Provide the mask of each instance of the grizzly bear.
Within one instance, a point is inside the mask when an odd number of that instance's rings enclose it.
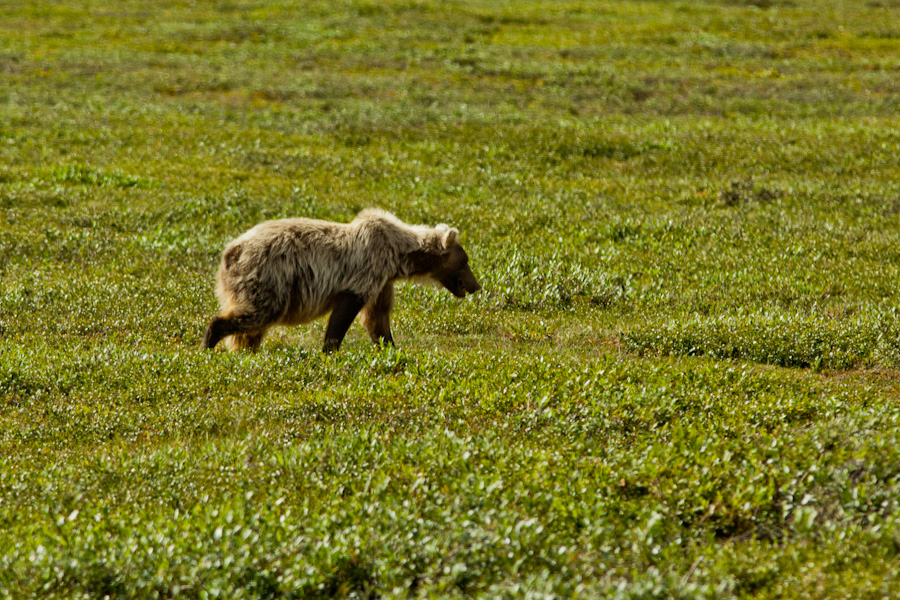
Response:
[[[394,344],[389,321],[394,299],[394,281],[405,278],[429,279],[438,282],[460,299],[481,288],[468,264],[468,256],[457,240],[458,230],[442,223],[434,227],[407,225],[388,212],[367,208],[348,224],[301,218],[268,221],[254,227],[226,246],[217,275],[216,293],[221,311],[208,325],[202,347],[212,349],[225,337],[230,350],[258,348],[269,328],[274,325],[299,325],[331,313],[326,330],[323,352],[337,351],[357,313],[374,343]]]

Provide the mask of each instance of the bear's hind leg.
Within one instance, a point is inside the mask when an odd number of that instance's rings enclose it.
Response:
[[[237,328],[235,320],[221,317],[216,317],[210,323],[206,330],[204,338],[202,342],[202,348],[207,349],[212,349],[224,338],[236,332]]]
[[[240,298],[229,297],[225,300],[222,311],[209,325],[203,343],[204,348],[212,349],[223,339],[229,336],[241,336],[240,339],[229,340],[230,349],[246,348],[253,349],[259,346],[267,329],[277,322],[285,312],[286,300],[278,291],[270,286],[259,285],[251,290],[244,290]]]
[[[202,345],[206,349],[212,349],[223,339],[229,336],[233,338],[229,344],[230,349],[234,350],[242,348],[256,349],[261,342],[268,328],[275,320],[268,315],[254,314],[240,314],[228,316],[218,316],[212,320],[206,331]]]

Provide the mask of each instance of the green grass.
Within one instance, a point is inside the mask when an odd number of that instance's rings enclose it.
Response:
[[[260,2],[18,2],[0,5],[0,598],[455,598],[880,598],[900,595],[900,113],[900,3],[795,0],[675,2],[376,1]],[[344,221],[368,205],[386,208],[408,222],[457,226],[484,290],[460,303],[440,289],[400,285],[393,323],[399,349],[375,349],[357,325],[337,355],[319,353],[324,323],[275,330],[257,355],[199,351],[200,337],[216,309],[212,280],[224,244],[261,220],[298,215]]]

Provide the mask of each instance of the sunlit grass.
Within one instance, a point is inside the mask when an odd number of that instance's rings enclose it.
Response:
[[[896,80],[899,4],[789,1],[627,2],[398,2],[16,3],[0,8],[0,397],[0,597],[617,597],[889,597],[898,595],[898,279],[900,275],[900,100]],[[199,338],[216,309],[212,280],[223,244],[262,220],[298,215],[346,222],[368,205],[389,209],[407,222],[457,226],[484,291],[460,303],[440,289],[400,284],[393,320],[398,349],[373,349],[361,327],[353,327],[340,354],[320,354],[324,323],[274,330],[257,355],[199,351]]]

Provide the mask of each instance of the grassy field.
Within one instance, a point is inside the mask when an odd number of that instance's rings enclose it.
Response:
[[[895,0],[544,1],[424,0],[97,2],[0,1],[0,598],[880,598],[900,595],[900,4]],[[394,321],[398,349],[376,349],[356,324],[338,355],[319,353],[325,323],[274,331],[257,355],[199,351],[203,330],[216,311],[213,278],[223,244],[261,220],[297,215],[344,221],[369,205],[390,210],[407,222],[457,226],[484,290],[461,302],[440,289],[400,285]]]

